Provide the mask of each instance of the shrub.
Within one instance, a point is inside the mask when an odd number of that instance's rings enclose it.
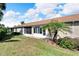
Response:
[[[0,40],[2,40],[6,37],[7,31],[8,30],[4,27],[0,27]]]
[[[21,33],[19,32],[12,32],[12,35],[21,35]]]
[[[76,42],[76,48],[75,49],[79,50],[79,38],[74,38],[73,41]]]
[[[75,42],[74,39],[69,38],[65,37],[66,38],[62,38],[58,40],[57,44],[62,47],[65,48],[71,49],[75,49],[77,46],[76,40]]]

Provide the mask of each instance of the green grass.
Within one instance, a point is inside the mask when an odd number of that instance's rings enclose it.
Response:
[[[21,35],[20,36],[16,36],[4,42],[0,42],[0,55],[2,55],[6,56],[4,55],[9,56],[7,55],[12,56],[37,56],[35,55],[40,56],[74,56],[75,54],[75,56],[79,55],[79,52],[77,51],[73,51],[66,49],[60,47],[55,45],[50,45],[46,42],[43,40],[33,38],[29,38]]]

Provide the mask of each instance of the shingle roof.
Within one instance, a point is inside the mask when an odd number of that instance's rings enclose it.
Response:
[[[27,23],[25,23],[21,25],[13,26],[16,27],[22,27],[25,26],[23,27],[30,26],[34,26],[47,24],[47,23],[55,21],[64,22],[75,21],[79,21],[79,14],[75,14],[77,15],[65,16],[56,18],[50,19],[39,21]]]

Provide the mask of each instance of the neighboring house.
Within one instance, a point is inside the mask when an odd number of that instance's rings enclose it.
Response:
[[[23,35],[32,37],[41,38],[47,38],[49,34],[48,31],[48,29],[44,30],[42,30],[41,26],[42,26],[49,23],[49,22],[53,22],[55,19],[55,21],[64,22],[68,24],[70,24],[71,30],[73,32],[69,33],[69,32],[66,34],[64,34],[60,32],[58,33],[59,35],[59,37],[66,37],[64,36],[73,37],[71,38],[79,37],[79,14],[75,14],[77,15],[65,16],[56,18],[45,20],[35,22],[27,23],[26,23],[19,25],[14,26],[12,30],[15,32],[21,32]]]

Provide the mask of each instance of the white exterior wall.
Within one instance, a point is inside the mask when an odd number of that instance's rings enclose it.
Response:
[[[69,27],[71,27],[71,29],[72,33],[66,32],[65,33],[67,34],[61,33],[63,32],[58,32],[58,36],[59,34],[58,38],[69,37],[73,38],[78,37],[79,37],[79,25],[76,26],[74,25]],[[24,33],[24,29],[23,27],[23,31],[22,31],[25,36],[38,38],[49,38],[49,33],[47,29],[46,30],[46,35],[43,35],[43,32],[42,34],[38,33],[34,33],[34,27],[32,27],[32,34],[26,34]],[[19,28],[18,27],[17,32],[20,32],[21,30],[21,28]],[[16,29],[13,30],[16,31]]]
[[[24,34],[24,26],[22,29],[22,34]]]
[[[34,36],[32,37],[39,38],[46,38],[46,36],[43,36],[45,35],[34,33],[36,34],[31,34]]]
[[[69,37],[72,35],[68,32],[65,32],[63,33],[59,31],[58,34],[58,38]]]
[[[77,38],[78,37],[79,39],[79,26],[71,26],[71,32],[66,32],[66,34],[61,32],[58,32],[59,37],[58,38],[68,37],[73,38]]]
[[[58,32],[58,38],[69,37],[73,38],[78,37],[79,37],[79,26],[71,26],[71,29],[72,33],[67,32],[63,33],[62,32]],[[43,35],[43,32],[42,34],[36,33],[35,34],[32,26],[32,34],[23,34],[28,37],[29,37],[42,38],[50,38],[49,35],[48,29],[46,29],[46,35]]]
[[[43,32],[42,34],[38,33],[34,33],[34,27],[32,27],[32,34],[24,34],[25,36],[38,38],[46,38],[48,36],[44,35],[43,36]],[[46,31],[47,33],[47,30]]]
[[[21,28],[17,28],[17,32],[20,32],[21,30]]]
[[[16,32],[16,28],[14,28],[13,32]]]
[[[74,37],[79,37],[79,26],[73,26],[72,29],[72,33],[70,34],[71,36],[69,37],[76,38]]]

